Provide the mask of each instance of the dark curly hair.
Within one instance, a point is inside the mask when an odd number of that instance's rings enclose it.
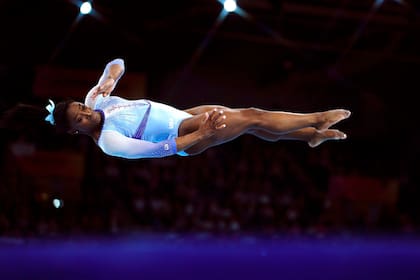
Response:
[[[61,133],[63,133],[69,131],[70,127],[70,125],[69,121],[67,117],[67,110],[70,103],[74,102],[75,101],[71,99],[67,99],[56,104],[53,114],[54,117],[56,130]]]
[[[48,125],[49,123],[45,121],[45,119],[49,113],[44,106],[39,106],[27,104],[19,103],[18,104],[2,113],[0,119],[0,128],[4,128],[12,130],[25,130],[33,128],[34,125],[41,125],[41,123]],[[70,129],[70,125],[67,116],[67,110],[70,103],[75,101],[71,99],[67,99],[56,104],[53,114],[54,120],[54,127],[58,133],[65,133]]]

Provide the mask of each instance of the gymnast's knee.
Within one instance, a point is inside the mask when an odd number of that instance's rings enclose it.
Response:
[[[261,119],[261,118],[264,113],[264,111],[258,108],[254,107],[249,107],[239,110],[241,111],[241,115],[246,119],[246,121],[254,125],[257,125]]]

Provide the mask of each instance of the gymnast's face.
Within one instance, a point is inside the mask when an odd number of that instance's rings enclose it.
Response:
[[[67,117],[70,125],[70,129],[68,132],[72,134],[76,134],[80,133],[85,134],[89,134],[93,133],[95,129],[97,129],[101,122],[101,118],[100,113],[93,110],[82,103],[78,102],[73,102],[69,104],[67,111]]]

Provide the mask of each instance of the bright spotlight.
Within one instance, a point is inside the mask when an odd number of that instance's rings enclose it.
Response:
[[[85,15],[90,13],[92,11],[92,7],[90,2],[85,2],[81,4],[80,9],[80,13]]]
[[[63,201],[60,199],[53,199],[53,205],[56,209],[64,207],[63,206]]]
[[[383,4],[384,0],[376,0],[374,4],[375,7],[377,8],[381,6]]]
[[[234,0],[225,0],[224,5],[224,9],[228,12],[234,12],[236,10],[237,6],[236,1]]]

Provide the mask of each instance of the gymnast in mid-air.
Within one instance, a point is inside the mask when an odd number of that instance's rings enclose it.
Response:
[[[337,140],[346,139],[346,134],[339,130],[329,128],[350,116],[350,111],[343,109],[336,109],[319,112],[307,113],[296,113],[280,111],[270,111],[257,108],[232,108],[216,105],[203,105],[183,110],[147,99],[128,100],[111,94],[116,87],[125,70],[124,61],[120,59],[114,59],[106,64],[105,68],[97,83],[87,94],[83,103],[72,100],[62,101],[56,104],[51,99],[45,108],[41,108],[44,112],[43,118],[61,132],[88,135],[106,155],[130,159],[151,158],[160,158],[174,155],[189,156],[199,154],[209,148],[232,140],[244,134],[250,134],[267,141],[292,140],[306,141],[310,147],[315,147],[328,140]]]

